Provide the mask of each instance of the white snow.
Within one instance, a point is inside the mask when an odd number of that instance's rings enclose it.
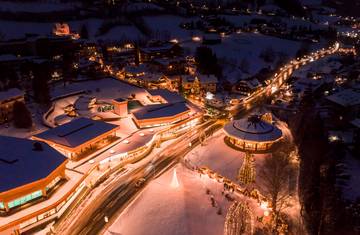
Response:
[[[177,177],[180,187],[174,188],[170,186],[174,171],[170,170],[160,177],[149,183],[149,184],[135,201],[118,217],[105,234],[109,235],[113,234],[150,235],[168,234],[175,235],[196,235],[200,234],[215,235],[222,234],[225,220],[226,211],[230,204],[221,193],[223,186],[207,178],[200,179],[198,176],[181,166],[177,166]],[[222,215],[217,214],[217,208],[212,207],[210,199],[210,195],[205,194],[208,187],[214,195],[216,201],[222,209]]]
[[[34,2],[20,2],[4,1],[0,1],[0,11],[19,12],[39,13],[48,12],[55,12],[67,10],[75,10],[78,5],[79,7],[79,3],[75,2],[71,2],[63,3],[65,2],[59,3],[54,3],[49,1],[47,2],[41,1],[37,1],[35,5]]]

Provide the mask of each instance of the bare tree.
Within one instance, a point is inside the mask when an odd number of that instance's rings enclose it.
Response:
[[[263,190],[270,198],[272,205],[272,209],[277,216],[285,207],[286,209],[287,200],[289,197],[288,185],[291,166],[290,162],[289,155],[282,151],[278,151],[273,153],[270,157],[266,158],[263,166],[259,173],[259,176],[262,181]]]

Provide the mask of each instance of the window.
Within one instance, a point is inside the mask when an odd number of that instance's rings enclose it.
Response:
[[[59,176],[57,177],[50,182],[46,187],[46,191],[50,190],[52,188],[59,182],[61,178]]]
[[[23,197],[16,199],[8,203],[8,207],[11,208],[22,205],[34,199],[38,198],[42,196],[42,192],[43,191],[39,190],[37,191],[36,191]]]
[[[0,202],[0,209],[4,209],[5,207],[3,202]]]

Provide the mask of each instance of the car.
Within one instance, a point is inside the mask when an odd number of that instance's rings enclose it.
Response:
[[[146,179],[145,178],[141,178],[135,183],[135,187],[139,188],[140,187],[145,183]]]

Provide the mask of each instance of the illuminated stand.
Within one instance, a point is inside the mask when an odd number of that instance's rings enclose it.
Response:
[[[180,186],[177,176],[176,167],[173,172],[173,175],[172,180],[170,184],[171,187],[174,188],[179,188]]]
[[[254,160],[255,162],[253,155],[248,152],[246,152],[246,153],[243,164],[239,170],[238,175],[238,179],[242,184],[247,185],[255,182],[256,174],[256,170],[254,166]]]

